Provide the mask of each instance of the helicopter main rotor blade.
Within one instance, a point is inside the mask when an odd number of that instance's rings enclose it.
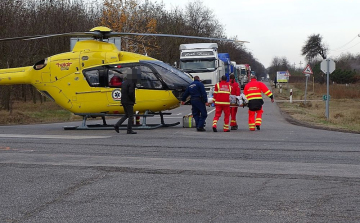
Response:
[[[104,35],[100,32],[96,31],[94,32],[74,32],[66,33],[54,34],[42,35],[26,36],[18,37],[6,38],[0,39],[0,41],[4,41],[21,40],[32,40],[46,38],[61,36],[69,36],[88,37],[92,37],[101,39]]]
[[[28,36],[16,37],[6,38],[0,39],[0,41],[4,41],[19,40],[24,40],[32,38],[41,37],[41,35],[37,35],[33,36]]]
[[[136,43],[143,44],[141,45],[146,46],[152,48],[159,48],[153,45],[146,44],[144,41],[138,40],[132,38],[126,37],[122,37],[122,38],[132,41]]]
[[[230,39],[222,38],[207,37],[193,36],[182,35],[166,34],[143,33],[133,33],[117,32],[99,30],[91,30],[93,31],[85,32],[74,32],[55,34],[42,35],[26,36],[18,37],[6,38],[0,39],[0,41],[24,40],[32,40],[45,38],[62,36],[85,37],[92,37],[95,39],[99,39],[101,40],[111,38],[109,37],[124,36],[128,35],[131,36],[146,36],[165,37],[186,38],[197,39],[201,39],[219,41],[233,42],[242,43],[250,43],[247,41],[242,41]]]
[[[150,36],[169,37],[184,38],[203,39],[212,40],[216,41],[220,41],[235,42],[235,40],[222,38],[205,37],[195,36],[180,35],[166,34],[162,34],[144,33],[129,33],[115,32],[111,32],[104,35],[107,37],[118,36],[128,35],[139,36]],[[241,42],[248,42],[246,41],[238,41]]]
[[[41,36],[30,38],[24,39],[27,40],[31,40],[45,38],[60,36],[71,36],[84,37],[88,37],[101,38],[104,36],[99,32],[71,32],[71,33],[53,34]]]

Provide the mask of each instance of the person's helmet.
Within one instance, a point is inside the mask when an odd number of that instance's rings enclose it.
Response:
[[[257,79],[257,76],[256,75],[252,73],[250,76],[251,79],[254,79],[252,78]]]

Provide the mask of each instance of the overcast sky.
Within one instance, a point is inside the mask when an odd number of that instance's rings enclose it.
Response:
[[[305,59],[301,54],[301,49],[310,35],[315,34],[320,34],[323,38],[323,42],[327,44],[330,50],[329,57],[334,59],[343,53],[349,52],[355,55],[360,53],[360,16],[360,0],[226,0],[222,1],[218,0],[202,0],[203,5],[212,11],[219,22],[224,26],[227,37],[232,37],[237,36],[239,40],[246,40],[250,42],[246,44],[246,48],[266,67],[270,67],[273,57],[286,57],[291,65],[299,68],[301,60],[301,68],[304,68]],[[164,3],[168,10],[177,6],[184,9],[190,0],[150,0]]]

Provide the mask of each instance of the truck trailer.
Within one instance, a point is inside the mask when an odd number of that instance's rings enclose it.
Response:
[[[224,62],[225,74],[226,78],[227,76],[227,82],[229,82],[229,78],[231,71],[231,64],[230,57],[229,53],[219,53],[219,59],[223,61]]]

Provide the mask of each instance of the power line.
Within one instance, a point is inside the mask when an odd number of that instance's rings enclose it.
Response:
[[[360,33],[359,35],[357,35],[351,40],[345,44],[333,50],[328,50],[331,51],[339,51],[339,50],[353,41],[358,37],[360,37]]]
[[[354,47],[359,44],[360,44],[360,42],[357,43],[351,47],[348,48],[342,51],[348,50]]]

